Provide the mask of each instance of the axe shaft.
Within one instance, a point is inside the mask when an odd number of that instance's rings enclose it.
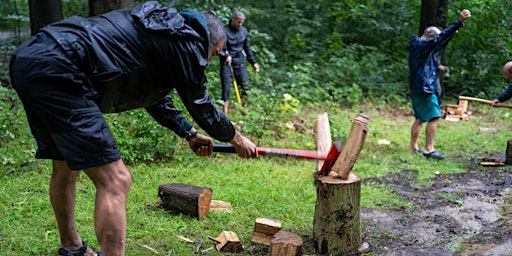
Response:
[[[459,100],[463,100],[474,101],[487,104],[492,105],[492,101],[479,98],[463,96],[459,96]],[[512,105],[504,104],[500,103],[496,106],[501,107],[508,108],[512,108]]]
[[[327,154],[323,154],[319,151],[303,150],[287,149],[279,148],[257,147],[257,151],[259,155],[273,155],[290,157],[294,157],[307,159],[326,160],[327,158]],[[215,144],[213,150],[215,152],[236,153],[235,148],[231,145],[227,145]]]

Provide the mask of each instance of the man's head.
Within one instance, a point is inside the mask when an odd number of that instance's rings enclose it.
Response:
[[[425,29],[421,38],[425,39],[429,39],[435,37],[435,36],[440,34],[441,32],[441,31],[438,27],[432,26],[430,26]]]
[[[506,63],[503,68],[503,73],[506,78],[511,79],[512,79],[512,61],[510,61]]]
[[[209,33],[210,40],[209,51],[209,60],[214,56],[218,55],[221,50],[223,49],[226,38],[225,30],[221,21],[213,12],[208,11],[204,13],[206,20]]]
[[[235,28],[237,29],[241,29],[239,28],[242,27],[242,26],[246,18],[244,13],[240,11],[235,11],[231,16],[230,21],[230,25]]]

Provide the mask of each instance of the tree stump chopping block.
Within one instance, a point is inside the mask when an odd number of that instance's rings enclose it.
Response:
[[[270,251],[269,256],[297,256],[302,255],[302,247],[303,241],[301,237],[291,232],[281,230],[276,233],[271,241],[270,246]]]
[[[361,177],[351,171],[347,179],[342,179],[336,176],[322,176],[314,180],[317,192],[317,199],[315,209],[313,232],[314,245],[316,250],[321,254],[332,255],[359,255],[358,249],[361,245],[362,241],[361,237],[360,214]]]
[[[164,208],[169,211],[181,213],[201,219],[204,218],[209,210],[212,197],[212,191],[210,188],[193,186],[179,183],[167,183],[159,186],[158,195],[162,200]]]

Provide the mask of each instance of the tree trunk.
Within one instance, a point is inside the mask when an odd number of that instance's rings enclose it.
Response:
[[[61,0],[44,0],[46,1],[38,0],[29,0],[30,19],[31,31],[32,35],[36,34],[41,28],[49,24],[63,19],[63,14]]]
[[[317,198],[314,217],[313,231],[314,247],[321,255],[359,255],[358,249],[361,245],[360,211],[361,177],[351,171],[347,180],[332,176],[323,176],[315,180],[317,192]]]
[[[113,10],[133,7],[135,4],[134,0],[89,0],[89,16],[93,16],[105,13]]]

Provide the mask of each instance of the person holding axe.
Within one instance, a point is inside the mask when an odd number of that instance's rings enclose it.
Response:
[[[178,12],[155,1],[149,1],[133,8],[109,12],[96,17],[84,18],[76,16],[48,25],[14,51],[10,64],[10,75],[12,83],[24,106],[31,130],[38,146],[35,158],[51,159],[53,167],[51,176],[49,193],[60,237],[59,255],[102,255],[93,251],[81,239],[75,220],[76,182],[81,170],[92,180],[96,189],[94,217],[95,231],[102,252],[109,256],[125,256],[127,219],[126,204],[132,180],[130,170],[125,166],[103,113],[115,113],[137,108],[145,108],[156,121],[188,141],[189,146],[197,156],[207,156],[213,152],[212,138],[200,134],[185,118],[181,111],[175,108],[169,93],[175,89],[190,114],[203,130],[215,139],[232,144],[240,158],[258,157],[255,144],[237,131],[230,121],[213,103],[206,89],[206,78],[204,71],[212,57],[222,51],[226,36],[222,22],[211,12],[201,12],[189,9]]]
[[[224,102],[223,111],[227,114],[229,107],[229,96],[232,81],[239,99],[238,90],[238,86],[240,86],[240,91],[245,105],[247,102],[247,91],[249,88],[249,80],[246,68],[246,59],[252,66],[255,73],[258,73],[260,70],[250,46],[248,38],[248,31],[243,25],[246,18],[244,13],[240,11],[235,11],[231,16],[229,23],[224,27],[226,32],[227,38],[224,50],[220,54],[220,75],[222,87],[222,99]]]
[[[409,52],[408,63],[409,61],[409,84],[411,101],[414,112],[415,120],[411,128],[410,152],[417,152],[422,153],[426,158],[444,159],[446,156],[438,152],[434,147],[434,139],[441,112],[438,97],[436,93],[438,74],[436,57],[436,53],[441,50],[443,45],[447,44],[458,30],[463,27],[463,23],[467,18],[472,17],[470,11],[466,9],[460,12],[458,20],[442,31],[438,28],[434,26],[427,27],[424,31],[421,37],[415,36],[408,42],[406,48]],[[421,149],[418,145],[418,140],[422,125],[426,122],[426,141],[425,148]]]
[[[494,107],[498,107],[500,103],[504,102],[511,98],[512,98],[512,84],[508,86],[508,88],[494,99],[491,104]],[[507,79],[511,79],[512,81],[512,61],[509,61],[504,65],[503,70],[503,74]]]

